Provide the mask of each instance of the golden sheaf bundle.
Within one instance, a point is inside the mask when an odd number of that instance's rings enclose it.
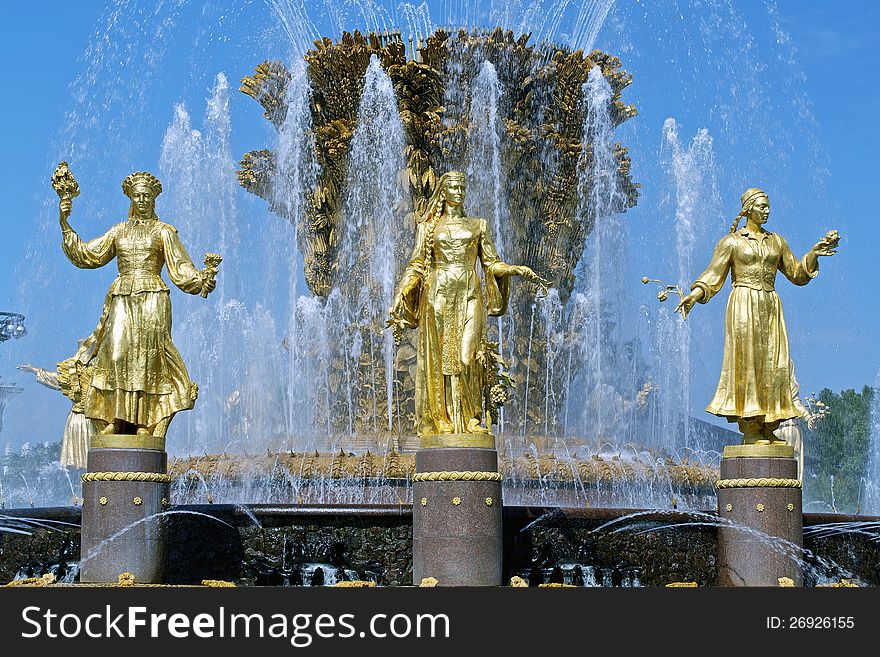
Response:
[[[60,199],[71,199],[77,197],[80,193],[79,185],[69,168],[67,161],[62,161],[57,166],[52,176],[52,186],[58,195]]]

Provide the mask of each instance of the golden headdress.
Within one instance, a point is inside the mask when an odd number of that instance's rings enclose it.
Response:
[[[162,191],[162,185],[158,178],[150,173],[142,171],[138,171],[127,176],[122,183],[122,189],[125,195],[130,197],[132,189],[136,186],[141,185],[145,185],[149,187],[153,193],[154,197],[159,195]]]
[[[746,213],[750,209],[752,204],[759,196],[768,196],[764,191],[758,188],[748,188],[741,196],[741,202],[742,208]]]

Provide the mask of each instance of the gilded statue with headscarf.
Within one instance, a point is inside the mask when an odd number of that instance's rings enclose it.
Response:
[[[676,309],[685,318],[696,302],[706,303],[721,289],[730,272],[732,287],[726,310],[724,345],[721,373],[715,394],[705,410],[739,425],[744,444],[765,444],[783,443],[773,432],[781,422],[801,416],[792,396],[793,365],[790,355],[788,335],[781,302],[774,287],[778,270],[793,284],[803,287],[818,275],[818,257],[834,255],[841,239],[836,230],[829,231],[799,260],[781,236],[764,228],[770,216],[769,195],[757,188],[749,188],[741,195],[742,208],[728,233],[717,243],[709,265],[691,286],[691,292],[682,299]],[[739,228],[742,217],[746,224]]]
[[[415,247],[394,294],[389,322],[397,332],[405,328],[417,328],[416,405],[416,429],[423,446],[483,446],[480,441],[492,443],[491,426],[497,419],[490,414],[495,402],[503,403],[503,366],[493,344],[487,342],[486,331],[487,316],[500,316],[507,312],[511,277],[520,276],[546,290],[550,283],[527,266],[507,264],[500,259],[485,219],[468,216],[464,209],[466,182],[462,172],[447,172],[441,176],[424,212],[417,219]],[[477,266],[481,265],[485,286],[485,299]]]
[[[127,220],[117,223],[101,236],[88,241],[82,240],[67,221],[80,188],[63,162],[53,176],[53,186],[58,193],[63,252],[74,266],[86,269],[100,268],[116,259],[118,274],[107,294],[96,328],[81,344],[74,355],[58,364],[58,381],[61,391],[74,402],[74,410],[92,421],[100,435],[126,434],[140,436],[152,446],[163,447],[169,423],[178,411],[193,409],[199,387],[191,381],[182,358],[171,337],[172,316],[169,288],[161,276],[164,267],[172,283],[186,293],[206,297],[216,286],[215,278],[220,259],[217,254],[206,254],[204,270],[195,268],[174,226],[160,220],[155,211],[156,199],[163,189],[160,181],[148,172],[134,172],[122,181],[122,190],[130,202]]]

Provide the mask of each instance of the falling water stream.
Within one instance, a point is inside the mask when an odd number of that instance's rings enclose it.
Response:
[[[863,512],[868,515],[880,515],[880,371],[878,371],[871,407],[870,426],[870,436],[867,454],[868,458],[863,495]]]
[[[707,228],[719,215],[715,174],[712,136],[704,129],[700,129],[689,144],[682,144],[679,136],[680,128],[674,118],[667,118],[663,125],[663,145],[666,169],[671,185],[671,210],[662,224],[670,224],[675,236],[674,263],[675,279],[663,282],[678,286],[686,295],[690,290],[690,284],[701,271],[695,263],[695,245],[703,243],[712,234]],[[672,311],[681,299],[674,293],[669,291],[669,301],[658,306],[655,340],[656,365],[653,369],[657,393],[656,402],[658,423],[654,431],[667,449],[686,448],[692,449],[699,447],[691,443],[690,416],[691,356],[692,352],[691,327],[695,320],[685,321]],[[703,308],[699,307],[695,314],[695,318]]]
[[[487,60],[483,62],[473,83],[470,99],[470,127],[466,170],[468,185],[468,211],[470,215],[486,219],[499,256],[505,258],[505,236],[509,230],[509,210],[505,191],[508,186],[505,170],[502,166],[503,127],[499,107],[503,94],[503,89],[493,63]],[[511,319],[500,316],[496,318],[499,353],[504,357],[505,326],[510,336],[513,332]],[[500,411],[497,431],[504,434],[504,406]]]
[[[592,146],[591,157],[584,151],[579,168],[580,205],[577,212],[582,221],[595,220],[595,228],[576,272],[576,283],[570,315],[571,333],[579,337],[578,354],[580,365],[576,374],[572,376],[566,393],[571,399],[567,403],[569,418],[567,425],[575,433],[595,439],[612,435],[614,421],[619,417],[618,398],[625,393],[616,377],[618,370],[614,351],[621,346],[622,324],[621,303],[625,281],[626,257],[624,246],[626,230],[622,221],[615,214],[619,209],[621,193],[618,187],[618,163],[614,153],[613,125],[610,114],[611,88],[596,66],[591,70],[583,91],[587,107],[584,131]]]

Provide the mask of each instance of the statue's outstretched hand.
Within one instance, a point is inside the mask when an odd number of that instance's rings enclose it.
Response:
[[[550,288],[553,284],[548,280],[543,278],[536,274],[530,267],[524,265],[514,266],[515,274],[520,276],[531,282],[536,284],[543,288]]]
[[[831,256],[836,253],[839,246],[840,237],[838,231],[834,230],[830,230],[826,234],[813,248],[814,253],[818,256]]]
[[[695,304],[697,300],[692,293],[682,298],[680,302],[673,311],[682,315],[683,320],[686,320],[688,314]]]
[[[405,320],[403,319],[404,309],[403,293],[400,292],[395,295],[391,308],[389,310],[389,317],[385,323],[386,328],[392,328],[393,337],[395,344],[399,345],[402,340],[404,332],[407,327]]]
[[[202,283],[202,288],[199,294],[205,299],[216,287],[216,277],[219,266],[223,260],[222,256],[216,253],[206,253],[204,259],[205,269],[201,271]]]
[[[392,304],[388,312],[389,318],[386,326],[391,326],[395,320],[401,317],[403,302],[402,295],[399,293],[394,296]]]
[[[392,304],[388,312],[389,319],[385,326],[390,326],[402,323],[405,312],[405,303],[404,298],[409,292],[411,288],[405,285],[394,294]]]
[[[391,307],[389,310],[389,316],[393,319],[397,320],[401,319],[404,314],[404,298],[419,286],[421,280],[416,276],[408,276],[401,284],[399,290],[395,293]]]

